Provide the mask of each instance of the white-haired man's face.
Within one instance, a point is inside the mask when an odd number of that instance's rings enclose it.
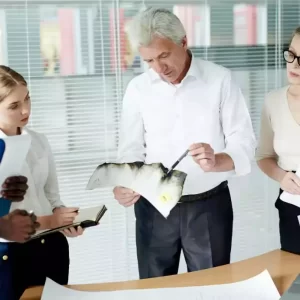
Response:
[[[188,57],[187,50],[187,43],[186,38],[184,38],[181,45],[176,44],[172,41],[168,39],[158,37],[153,39],[149,46],[143,46],[139,47],[139,51],[141,56],[147,64],[165,80],[172,83],[179,83],[184,77],[187,71],[186,69]]]

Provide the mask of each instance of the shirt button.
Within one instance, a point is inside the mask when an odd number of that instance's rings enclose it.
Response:
[[[5,255],[1,258],[5,261],[9,258],[7,257],[9,256]]]
[[[45,242],[44,238],[43,240],[42,238],[41,243],[44,244]]]

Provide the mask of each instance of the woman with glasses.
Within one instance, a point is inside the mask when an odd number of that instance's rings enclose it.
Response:
[[[288,49],[284,50],[283,56],[286,63],[288,84],[287,86],[271,92],[267,94],[264,105],[261,118],[261,125],[260,140],[257,152],[257,157],[258,165],[265,174],[280,184],[280,191],[275,206],[278,210],[279,216],[279,226],[281,246],[282,250],[298,254],[300,254],[300,227],[298,219],[298,215],[300,215],[300,207],[284,202],[280,198],[281,193],[285,191],[291,194],[300,195],[300,179],[295,175],[295,171],[300,167],[300,26],[295,31]]]

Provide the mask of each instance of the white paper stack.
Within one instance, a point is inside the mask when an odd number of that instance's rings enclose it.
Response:
[[[119,291],[87,292],[73,290],[59,285],[47,278],[41,300],[67,300],[100,300],[137,300],[141,299],[146,300],[163,300],[167,299],[178,300],[186,299],[191,300],[270,300],[279,300],[280,296],[272,279],[267,269],[258,275],[246,280],[234,283],[228,284],[205,286],[177,288],[143,289]]]

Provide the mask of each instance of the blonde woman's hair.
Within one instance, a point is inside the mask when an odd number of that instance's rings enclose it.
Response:
[[[4,100],[16,87],[16,86],[21,85],[27,86],[27,83],[23,76],[9,67],[2,65],[0,65],[0,102]]]
[[[298,27],[294,30],[294,31],[290,40],[289,46],[290,44],[291,46],[291,43],[293,39],[296,35],[299,35],[300,37],[300,26]]]

